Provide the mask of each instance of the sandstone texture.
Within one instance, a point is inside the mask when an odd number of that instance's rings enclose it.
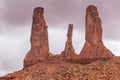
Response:
[[[69,24],[69,26],[67,36],[67,41],[66,42],[64,52],[63,50],[61,54],[63,58],[63,60],[67,59],[71,59],[75,57],[76,56],[72,43],[72,38],[73,28],[73,24]]]
[[[15,73],[11,73],[2,77],[0,77],[0,80],[120,80],[120,58],[116,58],[118,57],[111,59],[107,61],[98,61],[85,65],[80,64],[70,63],[60,60],[61,61],[54,60],[50,62],[44,63],[46,62],[42,62],[29,67],[24,69],[24,70],[13,72]]]
[[[95,60],[104,60],[112,58],[114,56],[111,51],[107,49],[104,45],[102,41],[102,31],[101,20],[98,14],[97,8],[94,6],[91,5],[87,7],[86,12],[86,29],[85,42],[84,46],[81,51],[79,57],[80,55],[81,63],[87,63],[91,62]]]
[[[41,61],[46,60],[49,58],[49,49],[48,36],[47,25],[44,19],[44,9],[42,7],[38,7],[34,9],[33,16],[33,21],[32,26],[31,37],[30,42],[31,40],[31,49],[27,54],[25,57],[24,62],[24,67],[28,67]]]

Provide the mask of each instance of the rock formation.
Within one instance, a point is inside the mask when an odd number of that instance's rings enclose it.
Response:
[[[24,60],[24,69],[10,73],[4,76],[0,77],[0,80],[120,80],[120,57],[114,57],[114,56],[111,51],[108,50],[104,45],[102,41],[102,32],[101,21],[98,15],[98,12],[96,7],[91,5],[87,8],[86,19],[86,33],[85,40],[86,40],[83,48],[79,56],[75,54],[74,47],[73,49],[72,42],[72,38],[73,26],[74,25],[70,24],[69,25],[67,36],[67,40],[66,42],[64,51],[60,54],[54,55],[49,52],[48,36],[47,27],[46,23],[45,22],[43,14],[44,14],[44,9],[40,7],[35,8],[34,10],[33,17],[33,21],[31,35],[31,40],[30,38],[31,44],[31,49],[26,56]],[[109,59],[112,58],[111,60],[103,61],[97,61],[93,63],[90,63],[94,60],[104,60]],[[80,63],[85,64],[89,63],[91,64],[87,65],[83,65],[77,64],[75,63]],[[41,62],[39,61],[43,61],[39,64],[35,64],[37,63]],[[65,60],[61,60],[61,58],[63,59]],[[47,60],[50,59],[49,61]]]
[[[107,49],[104,45],[102,41],[102,32],[101,19],[99,17],[97,9],[95,6],[90,5],[86,10],[86,31],[85,40],[86,40],[83,48],[81,52],[80,51],[80,56],[79,56],[81,60],[82,63],[88,63],[93,61],[94,60],[103,59],[101,60],[112,58],[114,56],[111,51]]]
[[[66,42],[64,51],[62,52],[62,56],[64,60],[67,59],[71,59],[75,56],[75,52],[72,44],[72,36],[73,28],[73,24],[69,24],[69,26],[67,36],[67,41]]]
[[[43,16],[44,12],[44,9],[40,7],[38,7],[34,9],[33,16],[33,21],[32,26],[31,37],[30,42],[31,40],[31,49],[27,54],[25,57],[24,62],[24,67],[28,67],[41,61],[41,60],[45,60],[48,59],[49,55],[49,50],[48,35],[47,26],[45,21],[44,18],[44,14]]]

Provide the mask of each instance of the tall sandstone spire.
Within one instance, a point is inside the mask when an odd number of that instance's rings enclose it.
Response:
[[[73,24],[69,24],[67,36],[67,41],[66,42],[64,51],[62,53],[63,59],[71,59],[75,56],[75,52],[72,44],[72,38],[73,28]]]
[[[48,59],[49,55],[49,50],[48,35],[47,26],[45,21],[44,18],[44,14],[43,16],[44,12],[44,9],[42,7],[38,7],[34,9],[33,16],[33,21],[32,26],[31,37],[30,42],[31,40],[31,49],[27,54],[25,57],[24,62],[24,67],[28,67],[41,61],[41,60],[45,60]]]
[[[104,45],[102,41],[102,33],[101,18],[100,20],[99,15],[96,7],[92,5],[91,5],[87,7],[86,12],[86,29],[85,42],[84,46],[81,51],[80,54],[80,58],[82,63],[88,63],[93,61],[94,60],[100,60],[109,59],[113,57],[114,56],[111,51],[107,49]]]

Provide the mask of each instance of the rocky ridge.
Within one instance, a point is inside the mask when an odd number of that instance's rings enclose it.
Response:
[[[110,60],[106,61],[96,61],[92,63],[84,65],[80,64],[71,63],[59,60],[60,61],[54,60],[50,62],[43,62],[39,63],[27,68],[20,71],[17,71],[13,73],[10,73],[4,76],[5,77],[0,77],[0,80],[120,80],[120,58],[117,58],[117,57]]]

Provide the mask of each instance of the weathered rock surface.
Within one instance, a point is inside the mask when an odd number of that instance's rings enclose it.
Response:
[[[111,59],[107,61],[98,61],[85,65],[70,63],[68,63],[64,61],[59,60],[61,61],[54,60],[49,63],[42,62],[29,67],[24,69],[24,70],[19,71],[12,73],[9,74],[2,77],[0,77],[0,80],[120,80],[120,58],[116,58],[118,57]]]
[[[102,32],[101,19],[99,17],[97,9],[95,6],[90,5],[86,10],[86,31],[85,40],[86,40],[83,48],[81,52],[80,53],[80,58],[82,63],[88,63],[93,61],[94,60],[103,59],[101,60],[112,58],[114,56],[111,51],[107,49],[104,45],[102,41]]]
[[[64,60],[67,59],[71,59],[75,57],[76,56],[72,43],[72,36],[73,28],[73,24],[69,24],[69,26],[67,36],[67,41],[66,42],[64,52],[63,50],[61,54]]]
[[[49,50],[48,35],[47,26],[45,21],[44,18],[44,14],[43,16],[44,12],[44,9],[40,7],[38,7],[34,9],[33,16],[33,21],[32,26],[31,37],[30,42],[31,40],[31,49],[27,54],[25,57],[24,62],[24,67],[27,67],[37,63],[42,60],[47,60],[49,56]]]

